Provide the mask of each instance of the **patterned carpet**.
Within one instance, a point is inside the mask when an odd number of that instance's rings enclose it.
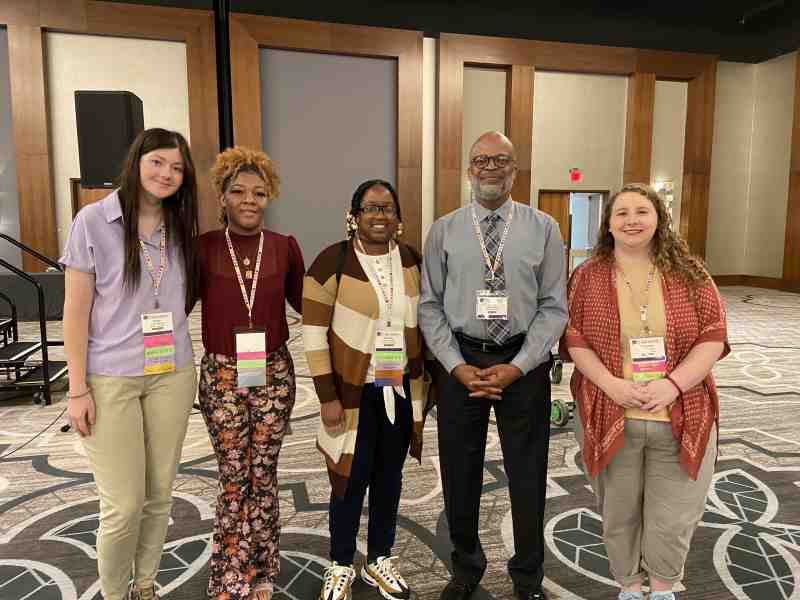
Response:
[[[720,454],[715,481],[687,563],[684,598],[711,599],[787,600],[800,598],[800,342],[800,296],[751,288],[725,287],[733,352],[716,369],[722,408]],[[57,394],[52,407],[33,406],[29,400],[0,404],[0,454],[9,455],[0,463],[0,600],[90,600],[99,597],[94,548],[98,505],[87,463],[75,435],[60,433],[63,394]],[[327,515],[328,481],[313,441],[317,423],[317,403],[301,350],[297,318],[293,317],[291,348],[299,374],[297,403],[281,456],[282,571],[276,598],[311,600],[316,597],[327,555],[328,531]],[[577,449],[571,425],[552,431],[547,514],[546,588],[553,599],[596,600],[616,598],[600,534],[601,529],[590,490],[576,465]],[[158,582],[161,594],[169,600],[203,599],[216,488],[215,463],[201,416],[192,415],[175,489],[176,500]],[[434,600],[449,578],[449,545],[443,516],[434,418],[427,423],[423,462],[407,461],[395,554],[408,581],[421,599]],[[475,598],[511,598],[513,592],[504,567],[512,545],[507,485],[496,429],[492,427],[487,453],[480,533],[490,565]],[[569,400],[567,382],[572,367],[566,365],[562,384],[554,386],[554,397]],[[370,588],[358,583],[353,593],[357,600],[379,598]],[[198,315],[192,315],[192,332],[200,358]],[[52,422],[53,426],[22,449],[15,450]],[[363,520],[358,550],[365,551],[366,526]],[[50,323],[51,336],[61,338],[61,323]],[[26,323],[22,331],[35,338],[36,326]]]

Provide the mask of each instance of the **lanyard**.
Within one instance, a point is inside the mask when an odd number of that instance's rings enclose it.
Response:
[[[391,323],[394,295],[394,286],[392,252],[391,240],[389,246],[388,258],[389,262],[389,285],[388,292],[382,280],[373,269],[372,264],[369,260],[365,262],[369,267],[370,273],[377,282],[387,307],[387,323],[390,328]],[[355,240],[361,253],[369,256],[364,249],[357,234]]]
[[[263,230],[260,234],[259,246],[256,261],[255,269],[253,275],[253,280],[249,298],[247,294],[245,284],[239,267],[238,262],[230,236],[228,228],[226,228],[225,235],[234,270],[238,280],[243,300],[248,313],[249,328],[252,329],[252,311],[254,306],[256,291],[260,270],[264,239]]]
[[[642,325],[642,329],[645,334],[650,334],[650,329],[647,323],[647,314],[649,303],[649,291],[654,278],[655,265],[651,265],[644,293],[644,303],[639,305],[638,306],[640,318]],[[629,290],[635,306],[636,306],[636,297],[632,286],[626,275],[622,269],[618,267],[625,283]]]
[[[139,241],[140,247],[143,253],[146,267],[152,280],[155,303],[155,308],[159,309],[159,290],[163,275],[166,269],[166,227],[162,224],[161,228],[160,243],[160,265],[158,274],[155,273],[155,269],[149,252],[141,238]]]
[[[501,264],[503,251],[514,215],[514,205],[513,200],[509,212],[508,220],[504,229],[493,264],[487,250],[485,241],[481,231],[474,204],[470,206],[475,233],[480,245],[489,274],[486,278],[487,283],[493,282],[495,278],[495,274]]]

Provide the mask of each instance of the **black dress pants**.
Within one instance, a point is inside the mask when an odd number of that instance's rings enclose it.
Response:
[[[532,590],[541,586],[543,577],[544,542],[543,527],[549,442],[551,395],[549,372],[552,362],[548,360],[506,388],[500,401],[470,398],[468,390],[437,363],[435,381],[438,388],[438,437],[444,499],[453,550],[451,557],[454,578],[462,583],[477,584],[485,572],[486,560],[478,535],[478,525],[490,408],[494,408],[509,487],[514,537],[515,553],[507,565],[516,591]],[[510,362],[519,350],[519,346],[487,352],[461,341],[461,352],[467,364],[485,368],[492,365]]]

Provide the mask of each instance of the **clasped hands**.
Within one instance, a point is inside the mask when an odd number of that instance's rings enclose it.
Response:
[[[469,392],[469,398],[485,398],[491,400],[501,400],[503,390],[512,383],[522,376],[521,370],[513,365],[505,363],[482,369],[472,365],[463,364],[456,366],[451,373]]]
[[[623,408],[634,408],[650,412],[654,412],[671,405],[678,397],[678,390],[674,384],[667,379],[654,380],[644,383],[638,383],[620,378],[616,378],[607,386],[606,393],[616,404]]]

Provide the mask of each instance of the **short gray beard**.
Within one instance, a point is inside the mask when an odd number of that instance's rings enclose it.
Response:
[[[506,177],[500,183],[494,184],[481,184],[479,178],[471,175],[470,174],[469,178],[473,199],[489,202],[493,202],[511,191],[511,177]]]

